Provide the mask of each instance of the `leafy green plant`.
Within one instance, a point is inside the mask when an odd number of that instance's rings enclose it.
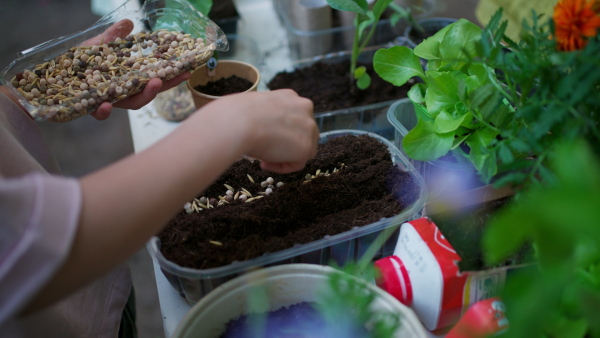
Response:
[[[415,104],[419,123],[404,137],[403,147],[410,158],[425,161],[435,160],[451,151],[456,156],[467,158],[475,166],[485,183],[494,178],[496,186],[550,183],[555,179],[548,167],[547,159],[560,139],[585,135],[597,146],[599,142],[598,117],[600,78],[600,44],[597,36],[592,37],[584,49],[566,52],[558,49],[553,33],[552,19],[542,22],[534,13],[531,25],[524,21],[521,39],[518,43],[507,38],[504,33],[507,23],[502,21],[500,9],[484,29],[464,19],[447,26],[432,37],[424,41],[413,50],[399,46],[377,51],[374,58],[374,70],[384,79],[398,86],[417,76],[423,81],[410,88],[409,97]],[[426,67],[421,66],[421,60],[426,60]]]
[[[501,261],[519,249],[523,244],[531,241],[536,249],[537,266],[510,277],[501,296],[507,306],[507,315],[510,325],[508,336],[529,337],[571,337],[600,336],[600,229],[598,225],[600,217],[600,161],[591,146],[583,140],[561,142],[550,156],[551,169],[556,173],[559,183],[552,187],[537,187],[525,192],[489,225],[484,235],[484,249],[486,260],[491,264]]]
[[[399,226],[395,226],[383,230],[357,262],[350,262],[341,267],[334,263],[330,263],[341,272],[329,275],[327,289],[321,296],[318,308],[328,321],[338,324],[342,319],[340,315],[350,311],[351,316],[345,319],[350,319],[353,325],[359,323],[369,325],[369,337],[383,338],[392,337],[399,327],[401,318],[399,315],[386,312],[377,311],[373,309],[372,304],[375,300],[376,295],[369,289],[365,287],[365,284],[375,280],[376,271],[372,262],[375,255],[385,242]]]
[[[382,14],[393,0],[376,0],[371,10],[366,0],[327,0],[328,4],[334,9],[344,11],[348,11],[356,13],[354,21],[355,30],[354,34],[351,58],[350,73],[353,78],[356,79],[356,84],[359,89],[367,89],[370,85],[371,79],[364,66],[357,67],[358,57],[362,51],[367,45],[371,39],[376,29]]]
[[[414,77],[419,77],[422,81],[411,88],[408,94],[410,99],[415,103],[418,120],[417,124],[406,136],[403,141],[403,147],[409,157],[423,161],[435,160],[452,150],[470,160],[483,177],[488,178],[496,173],[496,156],[486,149],[500,133],[497,125],[507,120],[512,113],[508,106],[495,103],[486,106],[476,100],[480,88],[490,88],[492,80],[488,75],[492,72],[487,65],[472,62],[466,55],[473,55],[481,42],[482,29],[465,19],[461,19],[445,27],[413,49],[401,46],[378,50],[374,57],[374,69],[384,79],[397,86],[401,86]],[[463,144],[468,145],[471,151],[465,154],[459,146]],[[426,69],[421,65],[421,58],[427,61]]]

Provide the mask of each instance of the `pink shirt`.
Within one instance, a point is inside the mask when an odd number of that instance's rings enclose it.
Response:
[[[77,179],[59,176],[58,166],[35,122],[0,92],[0,337],[117,337],[121,315],[131,289],[132,283],[128,267],[124,265],[60,302],[28,317],[16,319],[16,315],[56,272],[68,254],[77,228],[81,207],[82,193]]]

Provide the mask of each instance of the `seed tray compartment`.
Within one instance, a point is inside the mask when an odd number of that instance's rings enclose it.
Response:
[[[156,261],[162,272],[173,288],[190,304],[195,304],[208,293],[229,280],[258,268],[293,263],[304,263],[326,265],[333,263],[343,265],[349,262],[354,262],[364,255],[368,248],[377,241],[377,237],[383,230],[394,227],[398,227],[384,243],[380,243],[381,247],[376,254],[375,258],[384,257],[392,254],[396,243],[400,225],[406,221],[421,217],[421,213],[426,199],[427,190],[424,180],[403,154],[394,146],[392,142],[376,134],[358,130],[340,130],[321,133],[320,142],[325,142],[329,139],[346,135],[361,135],[368,134],[386,145],[389,150],[394,164],[411,175],[419,187],[419,194],[414,203],[397,215],[332,236],[326,236],[319,240],[304,244],[297,245],[291,248],[270,253],[248,260],[235,262],[221,267],[206,269],[196,269],[181,266],[165,258],[160,251],[160,239],[154,236],[147,244],[147,248],[151,255]]]
[[[51,40],[22,52],[2,73],[0,80],[35,119],[61,122],[68,121],[94,112],[103,101],[113,103],[140,92],[151,78],[156,77],[167,80],[183,72],[193,70],[206,62],[216,50],[228,50],[228,43],[225,34],[215,23],[200,13],[187,0],[149,0],[140,8],[136,0],[129,0],[85,30]],[[116,35],[115,31],[123,32]]]

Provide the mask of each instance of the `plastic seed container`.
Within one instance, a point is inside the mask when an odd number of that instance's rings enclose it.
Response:
[[[87,29],[70,35],[54,39],[22,52],[1,74],[1,81],[35,119],[64,122],[92,113],[104,102],[114,103],[142,91],[150,79],[157,77],[163,80],[168,80],[184,72],[193,70],[207,62],[215,50],[227,51],[229,44],[224,33],[217,25],[199,12],[187,0],[149,0],[140,8],[137,0],[128,0],[113,12],[103,17]]]
[[[249,260],[234,262],[228,265],[209,269],[195,269],[181,266],[165,258],[160,252],[160,241],[158,237],[152,238],[147,244],[148,250],[157,262],[166,278],[177,292],[191,304],[195,304],[207,294],[225,282],[256,268],[293,263],[304,263],[326,265],[330,264],[332,260],[341,265],[358,260],[376,240],[378,235],[385,229],[398,226],[408,220],[412,220],[420,217],[426,198],[427,192],[424,180],[403,154],[388,140],[375,134],[357,130],[338,130],[321,134],[320,142],[324,143],[329,139],[349,134],[354,135],[368,134],[386,145],[390,152],[394,164],[403,170],[409,172],[420,188],[419,193],[413,204],[394,217],[384,218],[374,223],[332,236],[326,236],[319,240],[304,244],[297,245],[291,248],[263,255]],[[398,237],[399,229],[396,229],[393,233],[382,245],[375,258],[388,256],[392,254]]]

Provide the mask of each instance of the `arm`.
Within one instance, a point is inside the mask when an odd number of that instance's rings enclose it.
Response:
[[[315,155],[319,134],[312,113],[312,102],[299,96],[291,90],[279,90],[268,92],[252,92],[234,95],[217,100],[199,110],[189,118],[170,135],[144,151],[82,178],[83,202],[79,226],[70,254],[62,267],[28,307],[27,311],[41,308],[57,300],[107,272],[139,250],[149,238],[158,232],[183,205],[207,187],[242,154],[263,160],[262,165],[264,169],[284,173],[302,169],[307,161]]]

